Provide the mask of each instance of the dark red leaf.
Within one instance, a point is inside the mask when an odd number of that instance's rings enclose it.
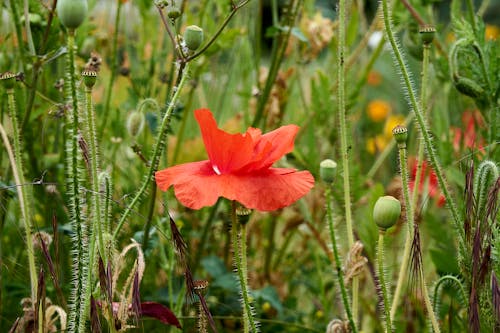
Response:
[[[167,307],[159,303],[155,302],[141,302],[141,317],[149,317],[154,318],[160,321],[165,324],[174,326],[180,329],[182,328],[177,318],[171,310]]]

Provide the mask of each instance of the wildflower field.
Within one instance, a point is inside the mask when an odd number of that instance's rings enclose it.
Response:
[[[500,1],[496,0],[198,0],[2,0],[0,10],[0,332],[247,332],[500,332]]]

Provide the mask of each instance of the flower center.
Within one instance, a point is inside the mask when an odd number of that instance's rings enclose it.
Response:
[[[221,175],[221,173],[217,165],[213,164],[212,163],[212,167],[214,171],[217,175]]]

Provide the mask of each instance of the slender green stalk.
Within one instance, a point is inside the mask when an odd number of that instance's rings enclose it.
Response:
[[[13,173],[17,188],[18,197],[24,224],[26,238],[26,242],[31,288],[31,294],[32,304],[35,305],[36,303],[38,288],[38,283],[32,236],[32,227],[31,218],[32,218],[28,193],[29,188],[25,187],[26,182],[25,182],[22,158],[21,138],[19,129],[15,99],[14,89],[7,89],[8,109],[12,124],[14,148],[14,152],[12,156],[12,151],[9,147],[10,145],[7,137],[5,134],[4,143],[8,153],[12,168]],[[15,80],[13,77],[11,80]]]
[[[254,315],[250,300],[248,288],[247,276],[246,233],[246,224],[239,223],[236,212],[236,207],[237,203],[233,200],[231,207],[232,235],[232,239],[234,255],[234,259],[241,289],[243,317],[244,333],[258,333],[258,328],[257,323],[254,318]]]
[[[156,141],[154,146],[153,153],[147,175],[138,191],[130,203],[125,210],[116,227],[113,234],[113,239],[115,241],[124,223],[134,208],[140,201],[142,197],[145,193],[149,185],[153,178],[154,173],[157,169],[159,164],[161,154],[166,146],[167,129],[171,119],[172,113],[189,74],[190,63],[187,63],[181,75],[182,76],[173,96],[164,115],[160,126],[158,130]]]
[[[110,74],[106,91],[102,122],[101,127],[99,131],[101,138],[106,127],[107,121],[109,115],[109,111],[113,86],[116,77],[117,67],[118,38],[118,34],[120,22],[121,14],[120,16],[123,0],[117,0],[117,5],[115,21],[113,37],[112,42],[112,50],[110,62]]]
[[[68,173],[68,186],[69,208],[70,218],[76,239],[73,243],[74,251],[74,266],[73,270],[74,278],[74,285],[71,308],[69,318],[69,332],[84,332],[86,319],[85,304],[85,295],[87,288],[85,280],[87,267],[86,263],[88,259],[85,247],[86,243],[86,223],[82,213],[83,211],[83,206],[80,188],[79,169],[79,147],[78,143],[79,131],[79,108],[76,91],[75,67],[74,63],[75,43],[75,31],[70,29],[67,36],[68,54],[66,73],[66,97],[72,108],[70,119],[67,123],[69,140]]]
[[[440,188],[446,200],[448,208],[452,216],[454,224],[454,228],[458,235],[459,241],[459,247],[462,253],[465,253],[465,249],[460,216],[454,199],[451,195],[444,177],[444,173],[434,148],[433,138],[430,134],[429,128],[426,122],[416,96],[415,89],[413,86],[406,61],[403,56],[396,41],[392,28],[387,0],[382,0],[383,15],[386,34],[391,46],[398,69],[400,70],[405,90],[408,95],[408,101],[413,112],[414,112],[423,140],[428,159],[436,174]]]
[[[427,288],[425,281],[424,273],[422,264],[421,266],[420,264],[420,268],[419,270],[421,287],[422,295],[424,299],[424,303],[434,331],[435,333],[439,333],[441,332],[439,326],[433,307],[431,302],[429,296]]]
[[[405,241],[402,261],[400,265],[399,273],[390,313],[390,320],[394,322],[394,317],[399,304],[399,300],[403,285],[409,275],[407,273],[410,256],[412,239],[413,239],[414,223],[414,215],[413,206],[411,206],[408,176],[406,144],[398,144],[399,156],[399,164],[402,181],[402,189],[406,212],[406,221],[407,233]]]
[[[390,313],[390,309],[389,296],[385,279],[384,258],[384,240],[385,230],[379,230],[378,246],[377,257],[377,262],[379,279],[382,292],[383,300],[383,304],[384,308],[386,325],[385,330],[387,333],[393,331],[392,326]]]
[[[351,197],[349,163],[349,153],[347,137],[348,128],[346,122],[345,86],[345,57],[346,35],[345,31],[346,25],[346,0],[339,0],[338,11],[338,64],[337,68],[338,70],[337,111],[339,119],[339,132],[341,143],[341,153],[342,165],[345,213],[345,217],[347,232],[348,247],[351,248],[354,243],[354,236],[352,222]],[[358,304],[359,282],[359,278],[354,276],[352,282],[352,314],[355,321],[358,315]]]
[[[327,221],[328,221],[330,237],[334,254],[335,263],[335,267],[337,271],[337,278],[340,288],[342,299],[343,305],[353,333],[357,332],[356,324],[355,323],[349,302],[346,288],[344,282],[344,275],[342,269],[342,264],[338,250],[337,245],[334,225],[333,220],[332,204],[333,198],[331,190],[331,184],[329,184],[325,191],[327,210]]]

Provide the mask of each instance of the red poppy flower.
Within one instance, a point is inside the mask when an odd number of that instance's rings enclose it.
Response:
[[[428,196],[437,199],[437,205],[440,207],[444,206],[445,202],[445,197],[440,191],[436,173],[434,171],[425,160],[422,163],[422,167],[420,177],[420,182],[418,185],[418,190],[421,194],[426,188]],[[417,164],[415,160],[412,169],[411,178],[409,184],[411,192],[414,190],[417,171]],[[428,180],[426,179],[428,175]]]
[[[271,211],[288,206],[306,194],[314,185],[314,179],[308,171],[299,171],[288,168],[271,168],[272,164],[293,150],[295,137],[299,128],[294,125],[286,125],[264,135],[257,128],[250,128],[243,134],[230,134],[218,128],[215,120],[208,109],[201,109],[194,112],[202,134],[209,160],[183,164],[175,166],[156,172],[155,176],[157,184],[161,190],[165,191],[173,185],[177,199],[184,205],[192,209],[198,209],[215,204],[219,197],[235,200],[248,208],[264,211]]]

